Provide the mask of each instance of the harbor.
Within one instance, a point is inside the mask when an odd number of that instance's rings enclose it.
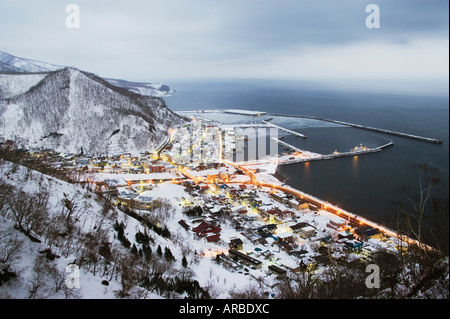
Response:
[[[302,137],[302,138],[306,138],[307,136],[304,134],[291,130],[288,129],[274,124],[264,120],[260,121],[268,126],[273,127],[286,132],[295,136]]]
[[[406,138],[437,144],[442,144],[442,141],[438,139],[426,137],[405,133],[384,129],[365,126],[363,125],[345,122],[331,119],[327,119],[319,117],[311,116],[293,115],[270,113],[267,115],[282,117],[290,117],[297,118],[310,119],[327,122],[357,128],[379,133],[391,135]]]

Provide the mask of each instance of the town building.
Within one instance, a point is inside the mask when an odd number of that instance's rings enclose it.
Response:
[[[230,248],[237,250],[242,250],[243,248],[243,243],[241,239],[239,238],[235,238],[231,239],[229,244]]]
[[[299,230],[299,234],[303,239],[307,239],[312,237],[315,236],[316,229],[312,226],[308,226],[304,227]]]
[[[230,257],[236,259],[240,261],[245,265],[253,267],[257,269],[260,269],[262,265],[261,261],[246,254],[241,252],[234,249],[230,249],[229,252]]]

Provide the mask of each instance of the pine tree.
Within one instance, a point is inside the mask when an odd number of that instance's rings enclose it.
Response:
[[[146,261],[150,261],[152,253],[152,250],[150,246],[146,244],[143,244],[142,250],[143,250],[144,257]]]
[[[182,266],[186,268],[188,265],[188,264],[187,260],[185,256],[183,256],[182,262]]]
[[[162,250],[160,246],[161,245],[158,245],[157,252],[158,256],[161,257],[162,257]]]
[[[133,244],[133,246],[131,248],[131,253],[135,255],[139,254],[138,253],[138,252],[137,248],[135,244]]]
[[[169,248],[167,247],[165,247],[165,251],[164,253],[165,259],[169,262],[173,261],[175,259],[172,254]]]

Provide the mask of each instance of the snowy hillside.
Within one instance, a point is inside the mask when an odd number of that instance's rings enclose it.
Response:
[[[0,71],[25,72],[49,72],[59,70],[64,68],[64,66],[53,65],[53,64],[42,62],[24,58],[17,57],[12,55],[5,52],[0,51]]]
[[[140,82],[133,82],[117,79],[112,79],[106,78],[104,79],[113,85],[124,88],[132,92],[146,96],[155,96],[159,97],[170,96],[170,88],[166,85],[150,83]]]
[[[207,251],[216,249],[216,245],[192,239],[194,234],[184,229],[177,223],[184,216],[181,208],[176,204],[178,199],[187,195],[183,186],[168,183],[159,185],[151,191],[151,195],[162,200],[163,204],[160,209],[153,212],[153,217],[158,215],[161,232],[156,227],[151,229],[138,220],[108,204],[107,200],[98,196],[86,188],[59,180],[4,161],[0,166],[0,239],[0,299],[7,298],[113,298],[120,297],[143,298],[177,298],[185,296],[193,297],[229,298],[229,292],[234,289],[244,289],[254,280],[250,278],[242,279],[243,274],[231,273],[209,257],[200,255]],[[74,289],[65,285],[69,273],[67,267],[72,264],[80,266],[79,288]],[[35,209],[21,210],[26,218],[20,219],[17,212],[28,203],[33,203]],[[11,257],[5,258],[11,250],[15,252]],[[187,288],[180,289],[180,283],[184,284]]]
[[[6,80],[16,82],[19,81],[11,77],[4,79],[2,72],[27,73],[33,73],[44,72],[46,73],[64,69],[67,66],[61,66],[52,64],[19,57],[0,51],[0,95],[0,99],[4,97],[5,93],[8,98],[8,90],[4,88],[5,84],[1,82]],[[166,85],[143,82],[132,82],[119,79],[114,79],[104,78],[107,82],[115,86],[123,88],[131,92],[147,96],[159,97],[170,96],[170,88]],[[30,77],[24,77],[19,80],[21,81],[31,81]],[[6,84],[7,88],[15,83],[11,84]]]
[[[68,153],[78,153],[82,150],[88,154],[96,155],[109,153],[108,139],[115,131],[119,130],[115,137],[121,147],[120,151],[134,153],[146,151],[164,140],[167,135],[167,131],[171,126],[181,123],[181,118],[166,108],[165,102],[159,98],[142,96],[114,86],[94,75],[70,68],[47,74],[43,79],[41,75],[0,75],[0,88],[3,93],[0,102],[0,136],[5,140],[10,139],[18,142],[21,147],[33,149],[49,148]],[[26,91],[27,87],[34,84]]]
[[[118,264],[131,262],[133,255],[116,238],[117,234],[114,228],[115,221],[125,222],[133,233],[144,228],[135,221],[128,220],[125,215],[85,188],[67,183],[36,172],[27,175],[23,166],[14,171],[12,163],[6,163],[0,165],[1,174],[0,183],[2,191],[0,195],[0,214],[2,221],[0,228],[0,280],[0,298],[115,298],[122,289],[126,271]],[[33,212],[34,217],[27,216],[20,224],[16,214],[17,209],[14,205],[20,202],[31,202],[32,198],[27,196],[34,196],[45,199],[42,205],[32,202],[40,208]],[[65,284],[69,274],[67,267],[72,264],[79,266],[79,288]],[[128,292],[143,293],[137,286],[126,287]],[[153,292],[148,291],[144,293],[147,298],[162,298]],[[6,257],[10,251],[14,249],[14,256]],[[36,222],[38,213],[41,223]],[[150,233],[156,239],[158,235]]]
[[[16,95],[24,93],[32,87],[37,84],[42,80],[49,74],[45,73],[24,73],[18,74],[4,73],[0,73],[0,100],[10,98]]]

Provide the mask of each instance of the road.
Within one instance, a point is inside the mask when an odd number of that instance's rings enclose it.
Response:
[[[229,160],[222,159],[223,163],[233,166],[248,176],[249,182],[259,188],[264,187],[276,190],[280,190],[286,193],[289,193],[300,199],[317,206],[321,209],[325,210],[342,218],[344,218],[353,223],[363,226],[368,226],[379,229],[381,232],[394,238],[400,238],[404,241],[412,244],[416,244],[420,247],[424,247],[431,251],[435,249],[418,241],[404,236],[400,236],[397,232],[374,222],[352,213],[346,211],[331,204],[283,184],[274,182],[270,183],[259,181],[257,177],[253,171],[240,164],[235,163]],[[185,168],[180,171],[181,173],[188,178],[194,181],[196,184],[204,180],[201,178],[191,175],[188,170]],[[167,143],[169,143],[172,139],[172,133],[171,131]],[[166,142],[162,145],[165,146]]]
[[[342,218],[344,218],[354,223],[356,223],[362,226],[368,226],[379,229],[381,232],[394,238],[399,238],[400,236],[397,232],[374,222],[357,215],[344,210],[324,201],[305,193],[283,184],[275,183],[270,183],[258,181],[257,177],[254,172],[244,167],[230,161],[226,161],[226,163],[232,165],[244,172],[249,177],[252,184],[258,187],[264,187],[289,193],[300,199],[317,206],[324,210]],[[431,251],[435,250],[434,248],[411,238],[408,238],[402,235],[402,240],[410,244],[415,244]]]

